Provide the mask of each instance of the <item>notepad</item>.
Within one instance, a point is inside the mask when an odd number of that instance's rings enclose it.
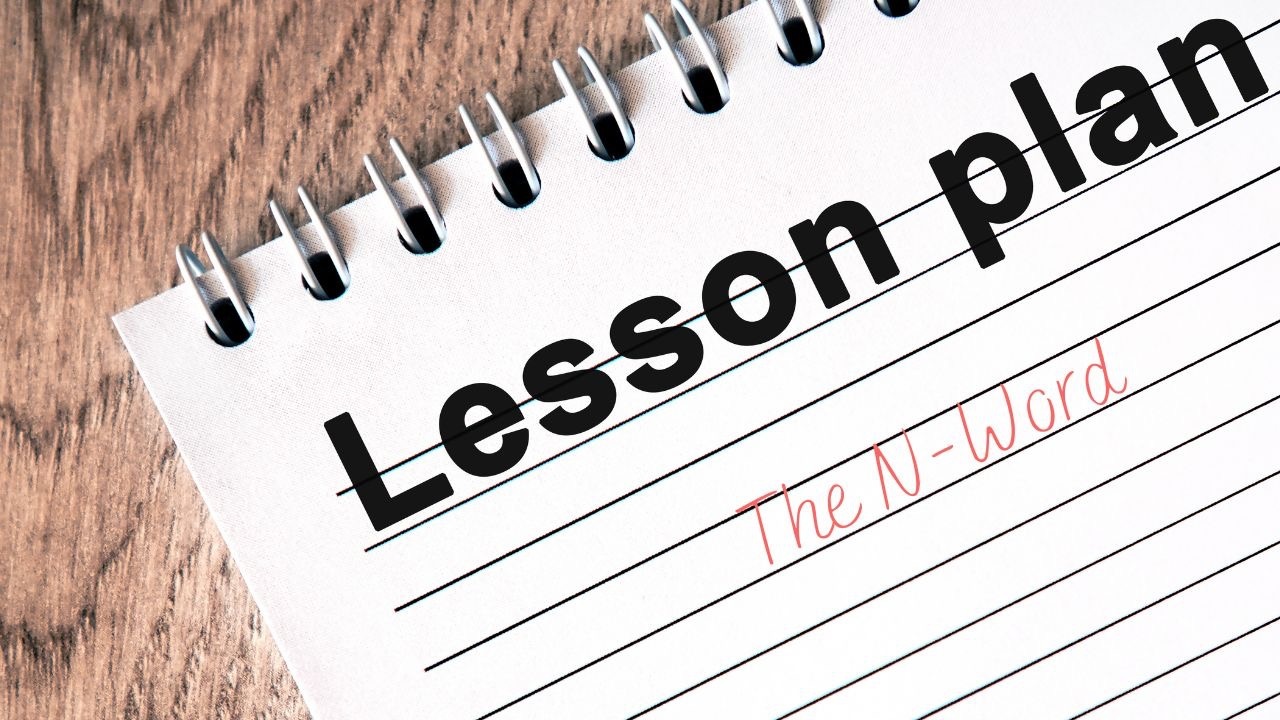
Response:
[[[672,42],[650,21],[659,53],[607,74],[587,58],[590,87],[508,126],[502,113],[466,115],[477,141],[404,177],[371,160],[374,193],[317,217],[297,230],[280,210],[282,236],[228,262],[214,250],[209,272],[183,252],[184,283],[118,314],[114,321],[316,718],[785,718],[1270,717],[1280,712],[1280,401],[1280,204],[1280,10],[1261,2],[967,3],[926,0],[897,18],[862,0],[798,6],[792,2],[754,4]]]

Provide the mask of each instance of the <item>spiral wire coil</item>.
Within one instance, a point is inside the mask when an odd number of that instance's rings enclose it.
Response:
[[[705,114],[717,112],[730,101],[730,82],[712,40],[683,0],[669,0],[678,35],[674,40],[651,13],[644,14],[644,25],[656,50],[677,73],[683,99],[693,111]],[[231,347],[245,342],[256,330],[253,315],[234,273],[217,240],[207,231],[199,237],[213,268],[209,272],[186,245],[178,245],[175,253],[181,276],[201,308],[209,336],[220,345]],[[606,110],[595,114],[559,59],[551,61],[557,81],[582,121],[589,150],[603,160],[616,161],[625,157],[636,144],[636,133],[616,87],[588,50],[580,46],[577,51],[587,83],[597,87]],[[485,102],[513,159],[500,160],[479,130],[471,113],[463,104],[457,108],[471,142],[487,169],[496,198],[507,207],[523,208],[536,200],[543,185],[524,138],[492,93],[485,93]],[[392,214],[401,244],[414,255],[434,252],[445,241],[448,227],[430,186],[394,136],[388,143],[418,203],[404,207],[372,157],[364,154],[363,163],[376,191]],[[299,263],[303,287],[317,300],[327,301],[341,296],[352,282],[351,272],[324,215],[320,213],[303,187],[296,189],[320,240],[320,247],[308,249],[287,214],[273,198],[267,207]],[[807,65],[819,59],[825,46],[821,27],[809,0],[790,0],[797,7],[794,15],[779,16],[773,0],[755,0],[764,3],[777,37],[777,51],[791,65]],[[871,0],[884,15],[898,18],[912,11],[920,0]],[[675,43],[688,36],[700,58],[685,57]],[[215,295],[208,278],[213,275],[224,294]]]

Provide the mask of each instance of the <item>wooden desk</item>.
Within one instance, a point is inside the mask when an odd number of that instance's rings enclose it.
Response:
[[[172,249],[202,229],[214,230],[229,254],[240,254],[276,233],[264,205],[274,195],[297,218],[304,217],[293,188],[304,183],[322,208],[332,210],[372,189],[358,160],[365,151],[394,166],[385,139],[394,133],[423,164],[465,143],[456,104],[479,108],[484,90],[493,89],[516,118],[560,97],[548,58],[570,59],[577,44],[589,46],[607,70],[616,70],[650,51],[640,18],[645,9],[666,14],[662,0],[306,3],[280,0],[250,3],[220,0],[203,7],[151,2],[138,9],[121,9],[131,3],[6,3],[0,10],[0,229],[0,522],[0,718],[217,718],[307,717],[297,689],[111,323],[110,315],[179,282]],[[744,0],[694,0],[689,5],[706,21],[744,5]]]

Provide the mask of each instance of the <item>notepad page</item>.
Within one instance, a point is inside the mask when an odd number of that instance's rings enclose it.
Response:
[[[1257,2],[923,3],[892,21],[867,2],[817,2],[826,50],[812,66],[794,67],[780,58],[766,5],[757,2],[708,28],[730,81],[729,104],[706,116],[687,107],[668,59],[654,55],[614,75],[637,134],[633,152],[613,163],[591,154],[573,107],[561,100],[519,122],[544,186],[539,198],[518,211],[496,201],[480,150],[468,146],[423,169],[449,227],[441,249],[418,257],[403,249],[382,198],[367,195],[329,216],[353,279],[341,298],[321,303],[303,290],[293,252],[278,238],[232,261],[257,325],[251,339],[231,349],[212,342],[188,287],[176,287],[119,314],[114,321],[316,718],[903,717],[1271,717],[1280,688],[1280,480],[1280,291],[1280,132],[1280,8]],[[1023,204],[990,225],[1004,258],[982,267],[992,243],[974,249],[931,160],[986,132],[1008,139],[1028,176],[1014,179],[985,159],[960,169],[969,207],[995,207],[1014,185],[1033,188]],[[1215,116],[1194,112],[1157,48],[1213,19],[1237,28],[1267,90],[1248,99],[1224,56],[1207,47],[1195,57]],[[614,390],[608,413],[584,429],[588,396],[531,401],[525,366],[538,351],[563,339],[584,350],[576,362]],[[879,229],[893,269],[839,229],[826,238],[839,285],[799,254],[792,229],[846,200],[867,209]],[[493,385],[520,407],[514,422],[470,445],[441,435],[442,408],[462,387]],[[611,333],[625,307],[657,296],[671,312],[622,329],[685,328],[682,350],[620,358]],[[378,530],[356,485],[376,481],[396,498],[444,474],[453,494]],[[1010,84],[1032,72],[1079,168],[1074,180],[1060,139],[1041,144]],[[1082,86],[1111,67],[1110,83],[1140,80],[1147,89],[1116,128],[1118,90],[1081,112]],[[358,432],[377,477],[352,477],[325,424],[344,415]],[[785,268],[762,286],[747,273],[719,291],[741,295],[708,319],[704,291],[713,268],[764,269]],[[1138,136],[1157,138],[1124,162],[1095,152],[1098,133],[1105,154]],[[527,443],[514,465],[501,468],[505,442]],[[457,422],[477,424],[487,413],[474,407]],[[697,354],[687,379],[669,382]]]

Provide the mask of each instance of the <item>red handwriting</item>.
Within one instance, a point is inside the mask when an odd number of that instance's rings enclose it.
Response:
[[[802,500],[799,505],[793,507],[788,488],[784,482],[781,486],[781,493],[785,502],[796,547],[802,550],[805,512],[808,509],[808,517],[814,533],[819,539],[827,539],[838,529],[847,529],[855,525],[862,515],[862,503],[858,503],[852,517],[847,522],[841,522],[836,515],[845,500],[845,489],[838,483],[832,483],[828,489],[825,516],[830,523],[825,532],[821,527],[816,503],[809,499]],[[758,526],[766,557],[771,566],[774,562],[763,516],[760,510],[760,505],[779,493],[769,492],[738,508],[735,512],[740,513],[748,509],[755,511]]]
[[[903,493],[909,497],[915,497],[921,490],[921,480],[919,464],[907,430],[901,430],[901,436],[906,443],[911,460],[914,477],[910,489],[904,484],[878,444],[873,445],[873,448],[884,506],[886,510],[890,508],[890,503],[885,474],[887,472]]]
[[[1009,390],[1002,383],[999,388],[1004,400],[1005,411],[999,423],[1001,432],[992,425],[986,425],[982,432],[984,438],[983,447],[980,451],[975,443],[963,402],[956,405],[964,436],[974,460],[983,464],[992,457],[992,444],[1002,453],[1012,448],[1017,438],[1018,419]],[[1068,387],[1075,371],[1069,371],[1055,384],[1058,401],[1057,405],[1044,389],[1036,388],[1027,393],[1024,406],[1026,418],[1032,429],[1041,434],[1051,432],[1057,423],[1059,406],[1064,421],[1071,421]],[[1085,396],[1099,408],[1110,401],[1112,394],[1121,395],[1129,385],[1126,377],[1118,388],[1114,386],[1107,364],[1100,339],[1094,339],[1098,362],[1090,363],[1085,371],[1083,380]],[[1100,399],[1094,392],[1094,371],[1099,372],[1102,386]]]
[[[748,509],[754,509],[761,536],[765,553],[770,565],[773,565],[773,558],[767,535],[765,528],[763,517],[760,511],[760,504],[766,501],[776,495],[777,491],[771,491],[736,509],[734,513],[740,513]],[[783,487],[785,490],[785,483]]]
[[[1071,421],[1086,401],[1100,408],[1129,389],[1128,377],[1120,377],[1117,384],[1108,365],[1101,340],[1096,338],[1092,345],[1097,358],[1089,363],[1080,377],[1070,370],[1049,386],[1014,393],[1004,384],[993,390],[1002,401],[996,418],[990,423],[971,423],[971,413],[962,402],[956,405],[956,414],[973,461],[980,465],[1014,448],[1018,439],[1046,434]],[[863,517],[863,503],[848,497],[845,485],[833,481],[826,486],[826,501],[823,509],[815,499],[793,499],[790,488],[784,483],[778,491],[770,491],[737,508],[736,513],[753,510],[766,561],[772,566],[776,561],[770,541],[770,529],[776,534],[781,528],[772,525],[762,507],[781,495],[787,514],[790,533],[797,550],[803,550],[807,542],[826,541],[838,532],[854,527]],[[886,512],[892,510],[896,500],[906,503],[918,497],[928,486],[909,431],[903,429],[893,442],[901,438],[903,446],[889,451],[876,443],[865,451],[873,454],[880,498]],[[954,448],[949,443],[930,455],[937,459]],[[1072,391],[1073,377],[1077,390]],[[1030,427],[1020,434],[1019,428]]]

